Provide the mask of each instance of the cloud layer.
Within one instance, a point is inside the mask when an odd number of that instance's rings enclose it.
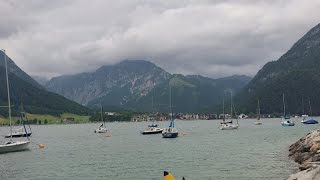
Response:
[[[0,47],[6,49],[9,56],[23,69],[29,74],[49,77],[66,74],[70,74],[94,70],[102,65],[113,64],[125,59],[142,59],[149,60],[168,71],[173,73],[192,74],[198,74],[210,77],[221,77],[236,74],[244,74],[253,76],[266,62],[277,59],[311,28],[320,22],[320,1],[316,0],[303,1],[299,0],[212,0],[172,0],[168,1],[156,0],[121,0],[117,1],[97,0],[61,0],[51,1],[31,0],[27,1],[13,0],[0,1]]]

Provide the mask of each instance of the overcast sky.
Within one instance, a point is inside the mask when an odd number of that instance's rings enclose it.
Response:
[[[0,48],[6,49],[9,56],[24,70],[31,75],[37,75],[49,77],[95,70],[102,65],[113,64],[125,59],[143,59],[151,61],[171,73],[198,74],[214,78],[237,74],[254,76],[265,63],[272,60],[276,60],[310,29],[320,22],[320,0],[192,0],[78,0],[57,0],[53,1],[35,0],[1,0],[0,5]]]

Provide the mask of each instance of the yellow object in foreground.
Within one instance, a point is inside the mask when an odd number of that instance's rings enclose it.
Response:
[[[175,180],[174,176],[172,175],[170,175],[172,174],[166,171],[164,171],[164,180]]]

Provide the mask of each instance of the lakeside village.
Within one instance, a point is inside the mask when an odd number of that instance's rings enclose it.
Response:
[[[173,115],[174,119],[183,120],[212,120],[223,119],[224,114],[219,114],[199,113],[174,113]],[[170,114],[166,113],[153,113],[155,114],[149,113],[134,113],[131,118],[132,123],[133,122],[150,121],[154,119],[158,121],[165,121],[170,119]],[[255,114],[251,113],[247,115],[242,113],[240,114],[232,117],[232,118],[241,119],[251,118],[255,118],[258,116]],[[261,114],[261,118],[281,118],[282,114],[280,113],[276,113],[272,114]],[[231,114],[225,114],[225,115],[226,120],[231,118]],[[302,117],[300,115],[296,114],[290,116],[296,118],[298,117]],[[115,114],[117,113],[112,113]]]
[[[45,115],[27,114],[25,118],[28,119],[28,124],[36,124],[40,125],[53,124],[77,124],[97,122],[101,122],[101,112],[94,112],[93,114],[85,116],[66,113],[59,116]],[[136,122],[151,121],[155,120],[160,121],[167,121],[171,118],[169,113],[152,113],[146,112],[142,113],[138,112],[102,112],[103,116],[103,120],[107,122],[116,122],[114,121],[123,122]],[[174,113],[173,116],[174,119],[183,120],[214,120],[223,119],[223,114],[203,113]],[[258,115],[251,113],[246,115],[242,113],[238,115],[234,115],[233,118],[243,119],[250,118],[256,118]],[[283,115],[280,113],[276,113],[272,114],[261,114],[261,118],[279,118]],[[9,124],[8,119],[4,117],[0,117],[0,126]],[[15,125],[21,124],[20,117],[13,117],[13,121]],[[230,114],[225,114],[226,120],[231,118]],[[301,115],[293,114],[289,117],[301,117]],[[303,115],[304,116],[308,115]]]

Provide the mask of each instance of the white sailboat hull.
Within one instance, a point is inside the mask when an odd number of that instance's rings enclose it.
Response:
[[[262,125],[262,122],[260,121],[255,121],[255,125]]]
[[[30,141],[18,141],[16,142],[12,142],[9,144],[0,145],[0,153],[6,153],[19,151],[28,150],[29,148]]]
[[[94,131],[96,133],[106,133],[107,131],[107,129],[103,127],[101,128],[99,128]]]
[[[232,124],[226,123],[228,124],[225,124],[221,125],[220,129],[223,130],[233,130],[238,128],[239,126],[240,125]]]

